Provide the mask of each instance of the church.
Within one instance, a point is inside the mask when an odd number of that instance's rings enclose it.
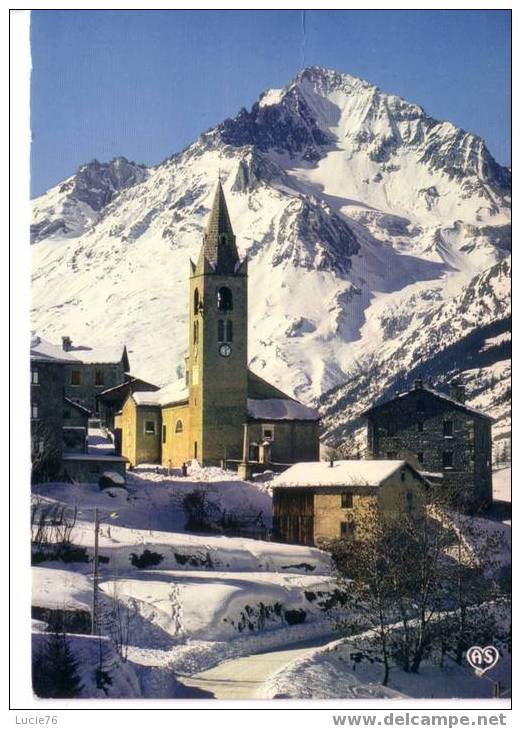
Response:
[[[185,378],[156,391],[135,391],[129,394],[120,412],[116,414],[114,424],[117,449],[133,466],[142,463],[157,463],[167,467],[178,467],[193,458],[203,465],[222,465],[236,467],[246,477],[255,469],[283,470],[295,462],[319,460],[319,413],[290,397],[255,374],[248,369],[248,259],[240,260],[223,190],[219,181],[197,263],[190,262],[189,295],[189,341]]]

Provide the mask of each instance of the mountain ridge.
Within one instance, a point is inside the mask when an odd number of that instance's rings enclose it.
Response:
[[[310,402],[320,398],[326,433],[337,436],[335,400],[324,394],[350,382],[355,364],[370,360],[380,348],[388,358],[389,382],[400,377],[398,346],[424,324],[422,317],[464,294],[475,278],[507,258],[510,247],[510,172],[494,161],[483,140],[448,123],[430,119],[421,108],[355,77],[314,67],[301,72],[282,90],[266,90],[252,106],[199,136],[195,142],[158,165],[145,168],[123,158],[82,166],[79,180],[74,176],[33,201],[33,326],[49,339],[67,333],[93,342],[123,334],[129,342],[131,365],[139,374],[161,385],[180,375],[187,336],[186,305],[188,257],[197,254],[218,171],[222,178],[240,253],[250,260],[250,365],[281,388]],[[509,281],[502,280],[497,295],[502,310],[495,313],[503,320],[509,311]],[[435,340],[437,324],[434,319],[425,326]],[[426,347],[437,357],[440,347]],[[469,391],[478,390],[469,379]]]

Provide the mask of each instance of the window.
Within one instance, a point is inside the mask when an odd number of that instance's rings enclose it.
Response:
[[[229,311],[233,309],[233,298],[232,291],[227,287],[220,287],[217,292],[217,306],[218,310],[223,311]]]
[[[401,470],[400,474],[400,478],[402,483],[406,481],[405,480],[406,475],[405,470]]]
[[[262,436],[263,440],[273,440],[274,436],[274,426],[272,425],[263,425],[262,428]]]
[[[444,451],[442,455],[443,468],[452,468],[453,466],[453,452],[451,451]]]
[[[227,236],[223,234],[220,237],[220,244],[222,245],[226,245],[227,243]]]
[[[39,384],[39,373],[38,369],[32,369],[31,372],[31,385],[35,385]]]
[[[104,386],[105,382],[104,377],[104,372],[101,370],[96,370],[95,373],[95,386]]]
[[[418,421],[417,426],[417,431],[420,432],[424,432],[424,425],[423,421]]]
[[[417,459],[419,464],[423,464],[424,462],[424,453],[422,452],[418,452],[417,455]]]
[[[34,420],[38,419],[39,415],[39,410],[38,405],[34,404],[32,404],[31,409],[31,418]]]
[[[222,320],[218,320],[218,342],[233,342],[233,324],[231,320],[226,321]]]
[[[406,501],[406,507],[407,511],[412,511],[414,504],[414,495],[412,491],[408,490],[405,495]]]
[[[342,537],[346,537],[349,535],[350,531],[350,527],[349,522],[345,521],[344,521],[340,523],[340,536]]]
[[[81,383],[81,372],[78,370],[72,370],[71,373],[71,385],[75,386],[79,386]]]
[[[194,311],[194,315],[197,315],[199,312],[200,305],[199,292],[197,288],[196,288],[194,292],[193,307]]]
[[[195,346],[198,342],[199,328],[199,323],[196,319],[193,324],[193,343]]]
[[[342,493],[341,496],[341,507],[345,509],[348,509],[353,508],[353,495],[350,493]]]
[[[71,417],[71,413],[70,409],[65,409],[63,412],[63,419],[65,420],[69,420]]]
[[[156,426],[155,421],[151,421],[147,420],[149,421],[145,421],[145,434],[155,434],[156,430]]]
[[[258,462],[259,460],[259,448],[257,443],[250,443],[249,446],[249,460],[254,462]]]
[[[162,428],[162,442],[163,444],[166,443],[166,438],[167,434],[166,425],[163,425]]]
[[[387,452],[387,459],[390,460],[395,460],[397,457],[397,453],[393,451],[389,451],[391,452]]]
[[[443,433],[444,437],[452,437],[453,435],[453,421],[451,420],[447,420],[443,422]]]
[[[197,459],[198,455],[198,445],[196,440],[194,443],[194,458]]]
[[[183,424],[181,420],[177,420],[176,422],[175,429],[175,433],[182,433],[183,431]]]

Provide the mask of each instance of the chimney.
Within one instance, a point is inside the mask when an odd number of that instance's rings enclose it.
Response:
[[[451,384],[451,397],[461,403],[464,403],[466,398],[465,391],[465,385],[458,382]]]
[[[69,336],[62,336],[62,348],[65,352],[70,350],[72,346],[72,342]]]
[[[423,387],[423,380],[421,379],[415,379],[414,384],[414,389],[417,390],[421,390]]]

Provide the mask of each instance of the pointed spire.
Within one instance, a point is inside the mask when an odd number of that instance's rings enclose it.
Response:
[[[207,225],[199,258],[198,269],[206,258],[216,273],[233,274],[237,263],[239,259],[234,235],[221,183],[219,179],[209,219]]]

